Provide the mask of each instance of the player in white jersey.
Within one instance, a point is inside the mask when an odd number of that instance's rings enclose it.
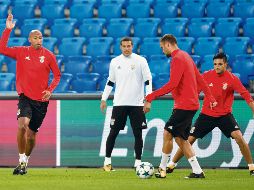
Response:
[[[142,129],[147,128],[146,119],[143,110],[144,103],[143,103],[145,94],[144,93],[144,88],[148,96],[152,91],[152,78],[150,70],[147,62],[145,58],[136,54],[132,52],[133,46],[132,38],[127,37],[122,38],[120,43],[120,47],[122,54],[112,59],[110,64],[108,81],[107,82],[102,96],[100,108],[103,113],[107,106],[106,101],[115,84],[115,88],[113,104],[113,108],[110,125],[110,132],[106,142],[106,155],[103,169],[106,171],[112,171],[113,169],[111,163],[111,154],[113,150],[115,143],[116,138],[119,133],[119,131],[124,129],[128,115],[130,120],[131,125],[135,139],[135,144],[134,146],[136,159],[134,164],[134,168],[141,163],[141,157],[143,145],[142,133]]]

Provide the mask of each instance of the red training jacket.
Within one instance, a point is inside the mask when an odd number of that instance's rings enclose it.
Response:
[[[203,91],[210,101],[210,102],[214,102],[215,100],[212,95],[208,86],[199,72],[194,62],[190,56],[185,52],[179,49],[176,50],[171,53],[172,59],[170,69],[170,80],[163,86],[159,89],[146,96],[146,101],[150,102],[158,97],[162,96],[171,92],[174,100],[174,109],[191,110],[199,110],[199,100],[198,85],[201,86]]]
[[[43,47],[37,50],[31,46],[7,47],[9,36],[11,32],[11,29],[5,29],[2,35],[0,42],[0,53],[4,55],[12,58],[17,61],[16,78],[16,88],[18,94],[25,93],[23,94],[33,100],[42,101],[43,91],[48,89],[51,93],[55,89],[58,84],[60,80],[61,74],[56,61],[55,55],[47,49]],[[53,72],[54,78],[51,84],[48,87],[48,82],[49,78],[50,70]]]
[[[228,71],[226,71],[222,74],[216,74],[215,70],[211,70],[204,73],[203,77],[207,83],[213,95],[217,101],[217,106],[212,109],[208,109],[209,103],[209,101],[205,95],[204,100],[204,101],[201,113],[203,113],[210,116],[217,117],[225,115],[232,112],[232,106],[234,98],[234,91],[238,92],[245,100],[248,104],[253,101],[252,97],[248,91],[242,84],[238,77],[237,77]]]

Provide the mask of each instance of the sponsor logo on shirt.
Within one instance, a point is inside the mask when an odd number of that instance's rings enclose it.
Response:
[[[223,83],[223,88],[222,86],[223,90],[226,90],[228,86],[228,84],[227,83]]]
[[[213,83],[210,83],[209,86],[212,87],[213,87]]]

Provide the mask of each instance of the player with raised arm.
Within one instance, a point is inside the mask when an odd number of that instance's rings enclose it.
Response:
[[[17,116],[18,120],[18,126],[17,139],[19,154],[19,165],[14,169],[13,174],[16,175],[20,174],[22,175],[27,173],[27,167],[29,158],[36,143],[36,135],[41,125],[46,114],[50,98],[53,91],[59,83],[61,75],[60,71],[57,65],[56,58],[54,54],[42,46],[43,37],[39,30],[32,30],[29,35],[30,46],[25,46],[7,47],[9,37],[12,30],[15,26],[15,22],[13,22],[13,15],[9,14],[6,21],[6,28],[3,32],[0,42],[0,53],[4,55],[12,58],[17,61],[16,82],[16,88],[19,96]],[[54,78],[50,85],[48,85],[50,71],[52,71]]]

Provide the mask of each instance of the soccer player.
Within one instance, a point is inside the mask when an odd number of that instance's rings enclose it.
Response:
[[[124,129],[126,123],[127,117],[129,117],[131,125],[135,139],[135,144],[134,146],[136,159],[134,164],[134,168],[141,163],[141,159],[143,144],[142,133],[142,129],[146,129],[147,125],[145,115],[143,111],[144,91],[144,85],[146,90],[146,95],[152,92],[152,78],[150,70],[147,62],[145,58],[136,54],[132,52],[133,48],[133,44],[132,39],[128,37],[123,37],[120,42],[120,47],[122,54],[112,59],[110,64],[108,81],[107,82],[102,96],[100,108],[103,113],[107,105],[106,106],[106,101],[115,84],[115,90],[113,104],[113,109],[110,124],[110,132],[106,142],[106,155],[103,169],[108,172],[113,170],[111,163],[111,154],[114,147],[116,138],[119,133],[119,131]]]
[[[208,109],[209,101],[205,95],[204,99],[204,103],[201,112],[194,125],[190,131],[190,135],[188,139],[191,144],[193,144],[197,138],[203,138],[209,133],[216,127],[220,129],[227,138],[231,137],[235,140],[239,147],[241,152],[249,167],[250,175],[254,176],[254,166],[253,161],[249,147],[243,137],[238,124],[232,114],[232,106],[234,98],[234,91],[238,92],[245,100],[251,109],[254,115],[254,102],[250,94],[235,75],[226,70],[227,66],[227,56],[223,53],[217,53],[213,58],[214,69],[206,72],[203,75],[204,78],[212,92],[213,96],[218,100],[217,106],[213,109]],[[169,173],[173,172],[177,162],[180,160],[183,155],[181,150],[179,148],[172,160],[169,164],[167,171]]]
[[[11,58],[16,59],[17,63],[16,80],[16,87],[19,98],[17,115],[18,121],[18,126],[17,139],[19,154],[19,165],[14,169],[13,174],[16,175],[20,174],[22,175],[27,173],[27,166],[29,158],[36,143],[36,135],[41,125],[46,114],[50,96],[60,81],[61,74],[56,61],[54,54],[42,46],[42,35],[40,31],[36,30],[31,30],[29,37],[30,46],[7,47],[9,36],[12,30],[15,26],[15,22],[13,22],[13,15],[9,14],[6,21],[6,28],[3,32],[0,42],[0,53]],[[48,86],[50,70],[53,72],[54,78],[51,84]]]
[[[162,96],[171,92],[174,100],[174,106],[172,114],[170,118],[166,124],[164,129],[162,155],[161,162],[158,171],[155,175],[158,178],[166,178],[166,165],[173,148],[173,136],[178,145],[183,151],[189,162],[192,168],[192,173],[185,178],[206,178],[198,162],[193,149],[188,141],[189,132],[194,115],[199,108],[199,97],[197,88],[199,83],[202,87],[202,89],[206,95],[210,104],[208,108],[215,106],[216,102],[211,93],[207,85],[203,79],[190,55],[178,48],[176,39],[173,35],[167,34],[160,39],[160,45],[164,54],[168,57],[172,57],[170,68],[170,80],[163,86],[159,89],[146,96],[146,101],[144,107],[144,112],[149,112],[151,107],[151,102],[158,97]]]

